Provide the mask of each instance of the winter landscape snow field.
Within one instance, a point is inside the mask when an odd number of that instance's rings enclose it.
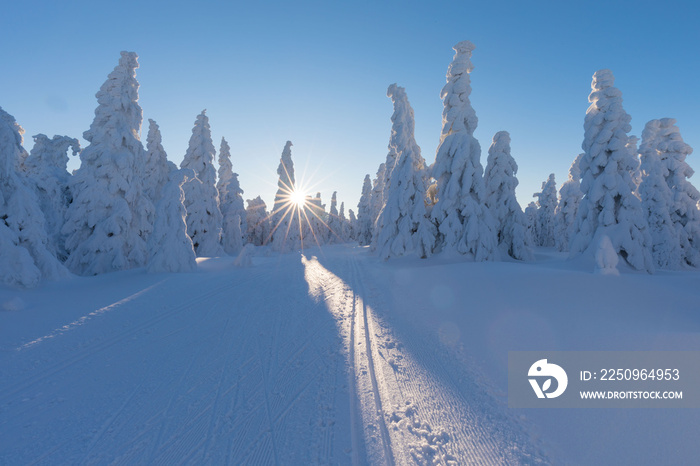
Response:
[[[535,261],[470,263],[438,257],[429,262],[406,258],[383,263],[365,248],[339,245],[274,256],[255,255],[252,267],[234,267],[232,258],[200,259],[195,273],[145,274],[143,269],[45,283],[30,292],[0,288],[0,464],[527,464],[685,464],[700,456],[700,444],[695,440],[700,412],[688,409],[553,409],[519,410],[507,408],[507,352],[517,350],[700,350],[700,326],[696,317],[700,301],[699,271],[659,272],[652,276],[627,270],[620,276],[591,274],[588,266],[547,248],[537,248]]]

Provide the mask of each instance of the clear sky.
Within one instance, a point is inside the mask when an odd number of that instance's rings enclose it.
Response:
[[[94,96],[125,50],[139,53],[140,102],[145,117],[159,122],[167,155],[178,165],[183,158],[196,115],[206,107],[217,151],[222,135],[228,140],[246,200],[261,195],[270,207],[276,188],[276,170],[285,141],[291,140],[297,178],[304,177],[328,204],[333,191],[355,211],[365,173],[373,175],[387,154],[392,106],[385,89],[394,81],[405,88],[416,115],[416,138],[428,163],[433,163],[441,127],[442,102],[439,97],[456,42],[469,39],[474,45],[471,101],[480,120],[477,132],[484,166],[493,133],[504,129],[512,134],[512,154],[520,166],[518,197],[524,208],[550,172],[555,173],[558,187],[565,179],[570,164],[580,149],[592,73],[604,67],[613,71],[632,122],[632,134],[640,136],[645,123],[652,118],[676,117],[684,139],[698,151],[687,160],[697,171],[700,157],[700,3],[696,1],[575,2],[571,1],[459,1],[447,2],[381,1],[318,2],[210,1],[24,1],[4,2],[0,9],[0,33],[4,39],[0,52],[0,105],[26,129],[25,147],[31,150],[33,134],[81,136],[91,123],[97,103]],[[141,134],[145,144],[147,121]],[[699,187],[698,175],[691,180]]]

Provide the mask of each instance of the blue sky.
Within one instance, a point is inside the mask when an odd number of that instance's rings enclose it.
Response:
[[[482,146],[482,165],[494,132],[507,129],[512,135],[512,154],[520,166],[518,197],[524,208],[550,172],[555,173],[558,186],[565,180],[569,165],[581,149],[583,125],[592,74],[603,67],[613,70],[637,137],[648,119],[676,117],[684,139],[699,151],[688,159],[691,166],[700,170],[700,63],[698,59],[700,8],[696,2],[560,2],[541,1],[417,2],[407,1],[301,2],[146,2],[22,1],[3,4],[0,26],[5,41],[0,51],[0,105],[26,129],[25,148],[32,148],[31,134],[81,136],[93,120],[97,91],[117,62],[121,50],[136,51],[140,57],[140,101],[145,117],[158,121],[170,160],[181,163],[196,115],[206,107],[217,151],[222,135],[227,138],[246,199],[261,195],[270,206],[276,189],[276,170],[285,141],[291,140],[297,178],[303,177],[329,203],[332,190],[355,211],[365,173],[373,175],[387,154],[392,106],[385,89],[394,81],[405,88],[416,115],[416,138],[428,163],[433,162],[440,135],[442,104],[439,96],[455,43],[466,39],[475,43],[472,102],[480,122],[475,134]]]

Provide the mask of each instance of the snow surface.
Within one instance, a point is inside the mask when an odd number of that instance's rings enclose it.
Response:
[[[0,289],[0,464],[224,464],[229,463],[290,464],[690,464],[700,456],[697,428],[700,412],[688,409],[507,409],[507,353],[511,350],[700,350],[700,271],[662,271],[652,275],[636,272],[621,261],[620,276],[595,275],[592,268],[550,248],[535,248],[535,262],[467,262],[437,256],[425,261],[409,257],[383,262],[363,248],[340,245],[269,257],[258,247],[249,267],[235,267],[235,258],[199,259],[196,273],[145,274],[143,268],[44,284],[33,290]]]

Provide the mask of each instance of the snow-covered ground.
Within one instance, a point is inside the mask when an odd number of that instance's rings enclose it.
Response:
[[[197,273],[147,274],[141,269],[46,284],[29,292],[0,287],[0,464],[214,464],[237,463],[274,464],[538,464],[690,464],[700,458],[700,442],[696,441],[700,412],[692,409],[547,409],[515,410],[507,407],[507,352],[514,350],[700,350],[700,271],[637,273],[623,268],[620,276],[592,274],[593,265],[566,261],[563,254],[539,248],[534,263],[499,262],[471,263],[441,258],[379,261],[364,248],[340,245],[275,256],[257,255],[251,267],[234,267],[232,257],[199,261]]]

